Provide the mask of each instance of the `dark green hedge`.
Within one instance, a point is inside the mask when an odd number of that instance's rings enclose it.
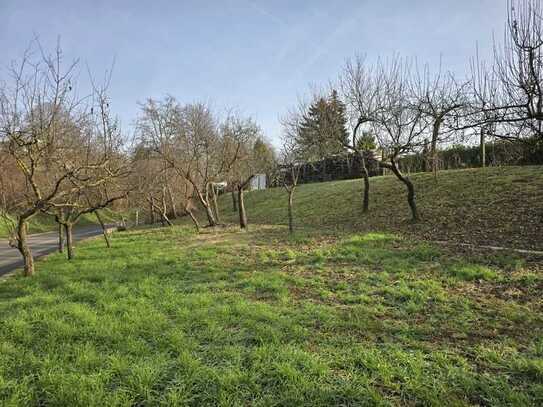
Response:
[[[531,138],[520,141],[509,141],[503,140],[485,143],[486,157],[485,162],[487,166],[524,165],[543,165],[543,140],[536,138]],[[438,152],[439,165],[439,169],[455,169],[481,167],[481,149],[479,145],[475,146],[467,146],[458,144]],[[400,167],[407,172],[422,172],[430,170],[431,165],[425,154],[421,153],[406,155],[400,159]]]

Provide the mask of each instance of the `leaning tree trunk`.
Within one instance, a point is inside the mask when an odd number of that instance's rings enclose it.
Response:
[[[233,188],[231,192],[232,200],[232,204],[233,212],[237,212],[238,211],[238,207],[236,197],[235,191]]]
[[[197,233],[201,232],[200,231],[200,225],[198,220],[196,216],[194,215],[193,210],[194,206],[191,197],[187,197],[187,195],[185,195],[184,209],[185,213],[189,216],[194,224]]]
[[[199,233],[200,229],[200,225],[197,219],[191,209],[187,209],[186,211],[188,215],[189,215],[195,226],[197,233]]]
[[[396,162],[392,157],[391,163],[388,167],[402,183],[406,186],[408,194],[407,198],[409,206],[411,211],[412,217],[412,221],[416,222],[420,219],[418,213],[415,198],[415,193],[414,186],[410,179],[402,174],[398,167]]]
[[[67,256],[68,260],[72,260],[75,256],[73,242],[73,227],[72,223],[69,222],[64,224],[65,230],[66,238]]]
[[[101,216],[97,210],[95,213],[95,214],[98,221],[101,227],[105,242],[106,242],[106,246],[107,248],[111,248],[111,245],[109,237],[106,226],[105,225]]]
[[[203,204],[206,211],[206,215],[208,220],[208,225],[211,227],[218,225],[214,217],[213,211],[211,207],[208,203],[205,204]]]
[[[293,199],[294,191],[295,187],[291,187],[288,191],[288,212],[289,232],[291,235],[294,231],[293,209]]]
[[[246,229],[247,227],[247,217],[244,202],[244,188],[242,187],[238,187],[238,204],[239,212],[240,228],[242,229]]]
[[[166,193],[165,188],[162,189],[161,200],[161,206],[160,211],[161,209],[161,216],[163,226],[165,224],[169,226],[173,226],[173,224],[168,217],[167,214]]]
[[[162,223],[168,226],[173,226],[173,222],[170,220],[165,212],[164,211],[161,215],[162,219]]]
[[[17,234],[18,242],[17,247],[19,251],[23,258],[24,264],[24,275],[28,277],[32,276],[34,273],[34,265],[33,256],[27,240],[28,236],[28,226],[26,218],[19,218],[17,226]]]
[[[206,214],[208,221],[208,227],[212,227],[217,225],[217,221],[215,219],[213,211],[210,204],[209,203],[205,198],[200,190],[197,186],[195,182],[192,182],[189,178],[189,181],[193,186],[199,201],[204,208],[206,212]]]

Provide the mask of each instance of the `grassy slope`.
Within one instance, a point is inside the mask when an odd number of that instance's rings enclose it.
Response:
[[[177,226],[169,229],[151,229],[115,234],[111,251],[101,250],[103,243],[98,239],[81,244],[76,261],[67,262],[57,253],[38,263],[39,273],[32,279],[13,277],[0,282],[0,405],[116,406],[126,405],[540,405],[543,401],[543,306],[540,295],[543,288],[542,270],[508,254],[488,258],[448,253],[428,245],[383,234],[368,234],[343,236],[306,234],[288,240],[284,227],[263,227],[246,233],[228,229],[193,235],[189,229]]]
[[[409,214],[405,196],[405,188],[392,176],[371,178],[371,188],[370,213],[365,217],[361,212],[361,180],[354,180],[300,185],[295,194],[295,218],[299,226],[327,227],[351,231],[395,231],[431,240],[451,240],[489,245],[494,244],[509,247],[543,249],[543,166],[511,167],[461,170],[440,172],[437,184],[431,174],[414,174],[412,179],[416,187],[417,201],[423,221],[414,225],[409,222]],[[246,201],[249,223],[274,224],[283,224],[287,222],[286,212],[287,196],[281,187],[268,190],[251,192],[246,195]],[[223,221],[236,222],[237,214],[232,212],[230,196],[222,196],[221,202]]]

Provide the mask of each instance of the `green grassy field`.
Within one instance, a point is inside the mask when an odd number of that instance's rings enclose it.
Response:
[[[57,253],[38,263],[39,273],[33,278],[12,277],[0,282],[0,405],[106,406],[163,405],[284,405],[540,405],[543,401],[543,318],[541,296],[543,277],[539,264],[509,255],[482,255],[448,252],[426,244],[387,234],[326,234],[300,233],[290,239],[282,226],[269,226],[242,233],[234,228],[207,230],[198,236],[184,225],[166,229],[151,229],[114,234],[114,248],[105,251],[100,239],[81,244],[76,261],[67,262]]]
[[[300,185],[295,194],[295,218],[298,226],[341,230],[350,232],[391,231],[428,240],[442,240],[529,249],[543,250],[543,166],[526,167],[497,167],[440,172],[436,183],[431,174],[413,174],[412,179],[416,188],[416,195],[422,221],[416,224],[410,223],[404,187],[392,176],[371,178],[370,214],[361,214],[362,180],[354,180]],[[281,187],[267,190],[246,193],[246,203],[249,223],[268,224],[287,224],[287,194]],[[221,214],[224,222],[237,222],[237,214],[232,211],[230,195],[221,197]]]
[[[402,190],[392,177],[372,178],[372,213],[366,217],[359,214],[360,180],[299,186],[296,197],[297,233],[289,237],[285,225],[286,194],[280,188],[246,194],[250,228],[244,233],[234,226],[205,229],[197,236],[185,218],[172,228],[149,228],[113,234],[113,248],[106,250],[100,238],[81,243],[72,263],[57,253],[38,261],[35,277],[11,276],[0,281],[0,405],[13,406],[202,406],[456,405],[538,406],[543,404],[543,258],[509,253],[433,245],[422,239],[443,238],[541,248],[541,226],[534,217],[541,214],[543,177],[540,167],[455,171],[441,174],[437,185],[424,174],[415,176],[423,222],[414,225],[406,221],[408,215],[404,200],[389,197]],[[221,197],[223,220],[235,222],[229,195]]]

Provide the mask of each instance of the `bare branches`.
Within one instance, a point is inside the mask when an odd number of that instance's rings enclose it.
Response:
[[[493,63],[488,65],[476,58],[472,63],[473,89],[473,120],[483,125],[488,124],[494,127],[493,131],[497,137],[509,139],[522,139],[534,135],[539,138],[543,138],[543,91],[542,87],[543,75],[543,23],[542,6],[540,0],[510,0],[508,4],[508,14],[502,46],[495,45]]]
[[[26,243],[27,221],[38,212],[54,211],[59,208],[68,208],[75,213],[81,213],[81,196],[100,190],[121,190],[117,182],[129,173],[128,162],[122,155],[120,149],[122,142],[120,131],[115,126],[108,109],[109,105],[106,94],[107,87],[95,88],[95,96],[79,96],[76,89],[78,60],[66,64],[59,44],[52,54],[47,54],[36,39],[34,48],[29,48],[18,65],[13,65],[11,69],[11,81],[5,84],[0,93],[0,145],[4,146],[2,154],[8,156],[12,166],[13,173],[18,174],[20,189],[11,198],[9,213],[17,219],[18,246],[25,260],[25,274],[30,275],[33,271],[32,254]],[[94,105],[87,103],[91,100],[97,100],[97,115],[93,115]],[[110,196],[97,206],[101,207],[112,202]],[[101,126],[96,126],[96,119],[100,120]],[[34,57],[34,49],[40,57]]]
[[[216,225],[216,220],[206,193],[209,183],[214,181],[223,167],[214,158],[221,148],[221,144],[218,135],[216,123],[209,107],[203,104],[194,104],[183,106],[172,97],[168,97],[163,101],[156,101],[151,99],[142,105],[142,113],[138,121],[138,132],[140,143],[154,153],[181,177],[191,184],[198,199],[206,211],[210,227]]]

